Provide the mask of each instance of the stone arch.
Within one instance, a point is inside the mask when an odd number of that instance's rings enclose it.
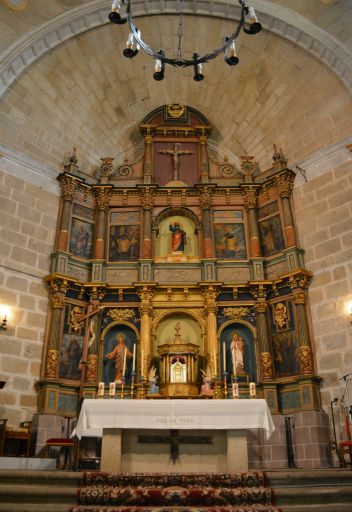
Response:
[[[107,18],[110,2],[106,0],[94,0],[66,11],[45,23],[33,29],[27,34],[19,38],[0,55],[0,97],[25,69],[48,52],[65,42],[78,35],[109,23]],[[287,39],[325,63],[344,83],[350,92],[352,92],[352,53],[337,39],[298,13],[267,0],[252,0],[250,4],[257,9],[263,28]],[[230,1],[205,0],[199,5],[196,0],[185,0],[184,9],[184,14],[211,16],[231,20],[239,20],[239,7],[235,8]],[[134,18],[148,15],[173,14],[177,11],[176,0],[172,0],[166,4],[154,5],[150,8],[146,3],[141,2],[134,6]]]
[[[195,226],[197,231],[201,229],[201,223],[199,219],[195,213],[191,210],[187,208],[181,207],[177,209],[170,207],[163,210],[158,214],[153,223],[152,229],[157,231],[158,227],[161,222],[169,217],[178,216],[185,217],[189,219],[193,222]]]

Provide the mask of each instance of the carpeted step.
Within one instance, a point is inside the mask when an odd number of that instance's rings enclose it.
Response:
[[[113,507],[107,506],[77,506],[70,509],[70,512],[281,512],[281,510],[273,506],[265,507],[258,506],[250,507],[214,506],[210,505],[205,507],[201,507],[197,506],[193,507],[173,507],[163,506],[159,507],[155,506],[148,507],[132,506]]]

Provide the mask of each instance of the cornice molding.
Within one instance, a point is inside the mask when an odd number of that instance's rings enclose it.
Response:
[[[82,5],[66,11],[45,23],[35,28],[17,40],[0,54],[0,98],[22,72],[41,57],[58,46],[76,36],[109,23],[107,16],[110,11],[111,0],[93,0]],[[268,0],[252,0],[251,3],[257,10],[264,29],[281,36],[293,42],[326,64],[344,83],[352,94],[352,53],[336,38],[293,10],[275,4]],[[195,0],[185,0],[184,7],[185,14],[210,16],[228,20],[239,19],[239,8],[234,7],[232,2],[228,0],[204,0],[200,3]],[[148,15],[171,14],[177,13],[177,0],[171,0],[166,3],[162,0],[158,0],[146,2],[141,0],[134,2],[134,18]]]

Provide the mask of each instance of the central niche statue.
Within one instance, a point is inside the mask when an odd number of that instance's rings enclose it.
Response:
[[[186,232],[183,230],[181,225],[177,222],[176,221],[173,225],[169,225],[169,229],[172,233],[171,238],[171,244],[172,252],[175,253],[173,252],[183,253],[185,249],[186,241]]]

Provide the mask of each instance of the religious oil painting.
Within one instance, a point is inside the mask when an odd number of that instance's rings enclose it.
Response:
[[[70,252],[74,255],[79,256],[85,258],[90,258],[92,253],[93,226],[91,223],[75,218],[72,219],[70,242]]]
[[[273,335],[274,362],[275,372],[278,378],[299,374],[300,372],[298,344],[295,331],[287,331],[285,332],[279,332]]]
[[[124,225],[122,226],[112,226],[110,229],[109,260],[112,261],[137,261],[140,253],[140,225]]]
[[[95,218],[95,212],[93,209],[89,208],[86,207],[76,203],[74,203],[73,206],[73,216],[75,217],[79,217],[89,221],[94,222]]]
[[[124,378],[128,384],[131,380],[131,375],[133,367],[133,352],[134,346],[137,342],[136,332],[125,324],[115,325],[107,331],[104,340],[102,375],[102,379],[106,384],[112,382],[121,383],[121,379]],[[135,368],[137,368],[137,361],[135,361]]]
[[[223,259],[246,259],[247,257],[245,238],[244,227],[243,223],[230,223],[226,224],[214,224],[215,236],[216,257]]]
[[[279,209],[277,200],[275,201],[260,207],[258,210],[258,219],[261,220],[269,216],[271,216],[278,213]]]
[[[285,244],[282,231],[280,219],[279,214],[264,220],[259,223],[261,239],[262,243],[262,248],[263,256],[267,257],[271,256],[280,252],[285,248]]]
[[[65,379],[76,380],[80,380],[80,363],[82,355],[83,336],[72,334],[64,334],[61,344],[60,351],[60,355],[59,378]]]

